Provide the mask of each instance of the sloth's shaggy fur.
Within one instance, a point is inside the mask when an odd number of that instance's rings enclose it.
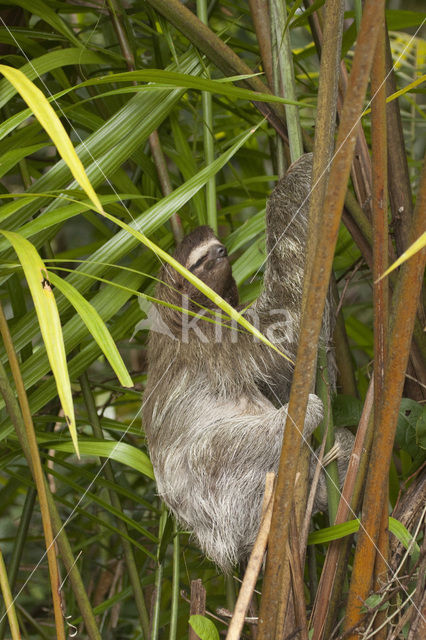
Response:
[[[158,305],[149,341],[149,376],[144,398],[143,421],[159,493],[181,523],[192,531],[202,551],[226,572],[250,551],[257,533],[266,472],[277,469],[281,447],[292,373],[292,364],[239,328],[198,321],[196,330],[187,330],[192,318],[179,311]],[[267,203],[267,257],[263,291],[253,307],[257,315],[259,328],[285,353],[294,360],[298,343],[312,156],[308,154],[297,161],[277,185]],[[209,227],[199,227],[182,241],[174,256],[232,305],[238,306],[238,294],[226,252]],[[164,265],[155,296],[175,305],[199,312],[200,304],[213,311],[216,306],[172,268]],[[310,395],[303,432],[308,438],[322,419],[322,402],[314,395]],[[327,307],[323,330],[325,341],[330,335],[329,311]],[[218,340],[218,326],[222,334]],[[247,315],[253,319],[253,310]]]

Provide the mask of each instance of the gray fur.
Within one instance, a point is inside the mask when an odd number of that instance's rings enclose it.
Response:
[[[159,305],[158,310],[167,331],[151,332],[148,351],[149,373],[143,408],[143,421],[159,493],[180,522],[192,531],[202,551],[226,572],[250,551],[257,533],[266,471],[277,470],[280,453],[293,367],[278,354],[248,334],[231,327],[223,328],[221,342],[215,341],[217,326],[200,320],[198,326],[202,334],[191,331],[185,341],[184,326],[188,319],[179,312]],[[286,310],[286,318],[275,327],[280,349],[295,359],[299,328],[312,156],[308,153],[296,162],[276,187],[267,204],[267,257],[264,290],[254,306],[264,333],[278,318],[269,314],[271,309]],[[186,237],[176,251],[175,258],[190,269],[232,305],[238,306],[238,295],[228,258],[216,258],[217,247],[212,230],[201,226]],[[156,297],[199,312],[199,304],[214,311],[215,305],[170,267],[165,265],[161,272]],[[314,395],[310,394],[303,434],[308,438],[322,419],[322,402]],[[324,334],[327,339],[330,329],[326,320]]]

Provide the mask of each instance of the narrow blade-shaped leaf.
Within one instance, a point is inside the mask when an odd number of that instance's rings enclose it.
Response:
[[[59,315],[55,300],[50,283],[47,277],[47,270],[37,251],[30,242],[15,232],[0,230],[13,247],[22,266],[33,300],[48,358],[55,379],[59,397],[70,432],[75,450],[79,454],[72,395],[62,331]]]
[[[96,209],[102,211],[102,206],[86,174],[85,170],[81,161],[76,153],[67,133],[60,120],[44,95],[21,71],[5,65],[0,65],[0,71],[15,88],[20,94],[23,99],[33,112],[35,116],[51,138],[61,156],[68,166],[74,178],[93,203]]]
[[[149,478],[154,479],[154,474],[151,462],[146,453],[127,443],[120,441],[101,441],[93,439],[89,441],[79,441],[81,455],[94,455],[105,458],[112,459],[136,470]],[[71,442],[49,442],[49,447],[58,451],[69,452],[73,451]]]
[[[53,285],[57,287],[75,308],[91,334],[101,348],[104,354],[117,376],[121,384],[126,387],[134,386],[132,380],[110,333],[107,327],[98,313],[92,305],[69,283],[54,273],[49,272],[49,279]]]

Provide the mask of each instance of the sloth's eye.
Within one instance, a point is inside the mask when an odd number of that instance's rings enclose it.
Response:
[[[207,259],[208,255],[209,254],[205,254],[205,255],[199,258],[194,264],[189,267],[189,270],[192,272],[196,269],[201,266],[203,262]]]

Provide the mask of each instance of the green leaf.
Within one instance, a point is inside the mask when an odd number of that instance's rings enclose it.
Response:
[[[35,116],[51,138],[61,156],[68,166],[73,176],[77,182],[85,192],[94,205],[95,209],[102,211],[102,206],[86,174],[84,167],[73,146],[66,131],[54,110],[42,92],[20,71],[11,67],[4,65],[0,65],[0,71],[15,88],[33,112]]]
[[[37,15],[59,33],[63,35],[74,44],[83,48],[83,46],[66,23],[61,19],[59,15],[44,2],[41,0],[9,0],[9,5],[16,5],[21,7],[29,12]]]
[[[361,611],[366,612],[377,607],[381,610],[383,610],[390,606],[388,601],[384,603],[379,607],[383,599],[384,596],[379,594],[373,594],[365,600],[364,606],[361,609]]]
[[[424,407],[423,410],[416,423],[416,441],[419,447],[426,450],[426,407]]]
[[[100,316],[92,305],[70,284],[59,276],[54,273],[49,271],[49,278],[53,285],[57,287],[68,299],[74,307],[86,325],[89,331],[100,347],[116,374],[121,384],[126,387],[134,386],[132,380],[117,348],[107,327]]]
[[[81,455],[93,455],[114,460],[132,468],[151,479],[155,479],[151,462],[146,454],[141,450],[127,443],[120,441],[111,441],[91,439],[90,441],[86,440],[79,440],[79,448]],[[73,447],[71,442],[60,442],[48,440],[44,445],[56,450],[66,452],[73,452]]]
[[[216,627],[212,621],[204,616],[200,615],[191,615],[189,619],[189,623],[192,628],[201,640],[219,640],[219,633]]]
[[[323,528],[323,529],[315,531],[309,534],[308,539],[308,545],[315,544],[321,544],[335,540],[357,532],[359,528],[360,521],[357,518],[344,523]]]
[[[64,343],[59,315],[54,295],[47,277],[47,270],[37,251],[31,243],[15,232],[0,230],[13,247],[20,261],[31,293],[51,369],[54,375],[59,397],[70,432],[75,450],[79,456],[79,453],[71,387],[68,371]]]
[[[337,394],[333,400],[333,419],[336,427],[352,426],[360,424],[359,423],[362,411],[362,404],[360,400],[352,396],[341,394]]]
[[[0,165],[0,177],[4,176],[7,172],[11,169],[21,160],[31,154],[47,146],[43,143],[44,144],[39,144],[33,145],[26,147],[20,147],[16,149],[13,149],[5,153],[1,156]]]
[[[79,47],[72,47],[74,48],[63,49],[52,51],[30,61],[21,67],[20,71],[30,80],[38,78],[44,74],[56,69],[71,65],[101,64],[105,62],[105,57],[88,49]],[[7,102],[18,90],[6,80],[0,82],[0,107],[4,106]],[[29,113],[21,112],[10,118],[10,124],[16,120],[20,122],[29,116]],[[0,126],[1,137],[5,135]],[[104,54],[108,51],[104,49]]]
[[[324,528],[310,533],[308,537],[308,545],[315,544],[320,544],[333,541],[357,532],[360,526],[360,519],[354,519],[343,523]],[[398,539],[407,550],[413,538],[404,525],[394,518],[389,517],[389,529]],[[419,546],[414,542],[412,549],[412,554],[419,554]]]
[[[417,424],[420,419],[420,427],[424,423],[426,412],[426,408],[410,398],[402,398],[399,410],[396,433],[395,440],[399,447],[410,454],[411,458],[415,458],[418,453]]]
[[[218,80],[213,80],[194,76],[178,72],[158,69],[147,69],[141,70],[110,74],[106,76],[91,79],[75,86],[75,90],[86,86],[105,84],[106,83],[144,81],[150,83],[149,88],[151,89],[157,86],[160,88],[168,87],[172,88],[179,87],[211,92],[211,93],[226,96],[234,99],[239,98],[252,101],[280,103],[298,106],[305,106],[305,103],[287,99],[268,93],[263,93],[233,86],[229,82],[229,78]],[[138,90],[136,86],[133,90]]]
[[[419,26],[426,20],[426,12],[418,12],[402,10],[386,10],[386,21],[388,30],[392,30],[401,31],[407,28]]]

